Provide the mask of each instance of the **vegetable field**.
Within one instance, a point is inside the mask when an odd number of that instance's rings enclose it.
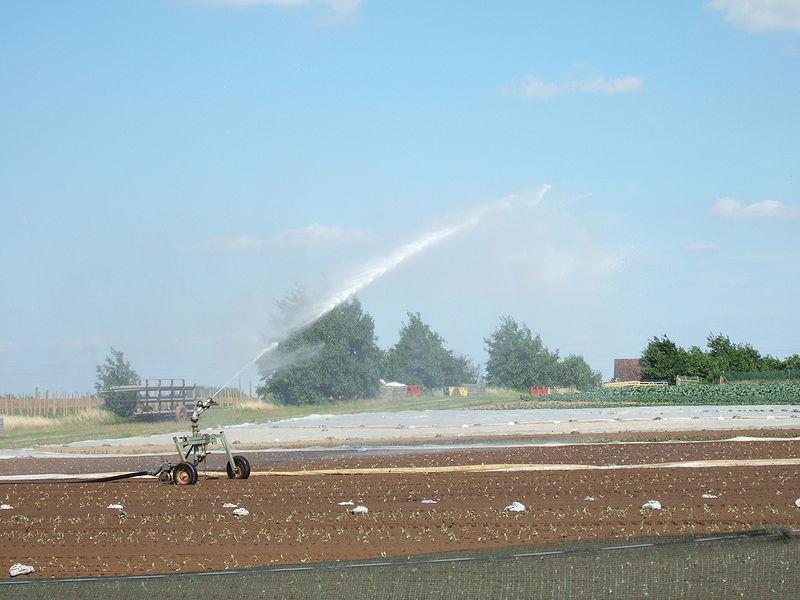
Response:
[[[752,384],[718,385],[713,384],[701,385],[650,387],[607,388],[590,391],[562,394],[555,397],[560,400],[572,401],[631,402],[653,404],[722,405],[783,404],[800,404],[800,384],[757,383]]]

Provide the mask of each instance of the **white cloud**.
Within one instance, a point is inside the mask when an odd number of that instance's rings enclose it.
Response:
[[[717,243],[708,241],[703,241],[698,240],[687,243],[683,246],[683,250],[689,252],[709,252],[716,251],[718,247]]]
[[[531,74],[518,82],[509,86],[506,90],[511,94],[534,99],[545,99],[560,95],[575,93],[585,93],[611,95],[623,94],[638,91],[642,86],[642,78],[634,76],[627,76],[610,79],[602,76],[589,79],[576,79],[559,82],[547,82]]]
[[[253,252],[267,250],[277,250],[307,246],[331,244],[353,244],[373,242],[377,237],[370,233],[360,230],[347,229],[340,226],[323,225],[315,223],[299,229],[293,229],[265,238],[257,238],[245,236],[210,239],[197,245],[197,249],[213,251],[242,252]]]
[[[733,198],[725,197],[717,200],[712,207],[711,212],[714,215],[722,218],[735,219],[791,219],[800,218],[800,207],[772,200],[753,203],[745,205]]]
[[[268,5],[291,8],[316,5],[325,7],[341,17],[354,15],[363,0],[189,0],[196,4],[213,4],[238,7],[243,7],[261,5]]]
[[[707,5],[710,9],[725,12],[725,21],[737,27],[755,32],[786,30],[800,30],[800,2],[796,0],[710,0]]]

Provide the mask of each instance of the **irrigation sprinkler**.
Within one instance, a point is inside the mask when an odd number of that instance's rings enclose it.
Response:
[[[207,459],[209,445],[221,445],[226,455],[226,469],[228,477],[232,479],[247,479],[250,474],[250,463],[244,456],[232,454],[230,445],[223,431],[216,433],[200,433],[198,424],[201,413],[218,404],[213,398],[224,388],[220,388],[206,399],[197,399],[190,417],[192,434],[172,437],[181,461],[163,461],[156,467],[148,471],[128,474],[115,478],[123,478],[139,476],[145,474],[158,477],[163,481],[181,485],[194,485],[198,479],[197,467]],[[142,384],[109,387],[99,392],[104,395],[114,394],[118,401],[134,403],[133,414],[148,415],[160,415],[175,414],[179,421],[185,418],[187,404],[190,408],[198,392],[203,393],[204,389],[197,386],[187,385],[183,379],[155,379],[146,381]]]
[[[194,485],[198,479],[197,466],[205,461],[209,453],[207,446],[217,444],[222,446],[227,458],[226,467],[227,474],[230,479],[247,479],[251,471],[249,461],[244,456],[232,454],[230,446],[223,430],[218,433],[200,433],[198,425],[200,414],[217,404],[213,397],[203,400],[198,400],[190,418],[192,431],[190,435],[174,436],[173,440],[180,458],[180,462],[164,461],[157,467],[147,472],[149,475],[156,476],[162,481],[169,482],[179,485]]]

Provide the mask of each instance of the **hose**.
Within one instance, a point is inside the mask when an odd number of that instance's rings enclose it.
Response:
[[[92,479],[88,479],[75,481],[71,481],[69,482],[82,483],[92,483],[107,482],[124,479],[137,477],[151,474],[149,471],[137,471],[139,472],[134,472],[114,475]]]
[[[89,479],[58,479],[42,480],[36,479],[5,481],[0,481],[0,485],[23,484],[45,484],[68,483],[94,483],[107,482],[131,478],[150,475],[151,471],[139,471]]]

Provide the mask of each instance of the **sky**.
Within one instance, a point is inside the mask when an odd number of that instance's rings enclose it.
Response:
[[[6,1],[0,4],[0,393],[93,388],[96,367],[112,346],[123,351],[142,377],[176,377],[207,385],[222,384],[276,335],[274,301],[297,286],[323,295],[402,247],[500,203],[477,222],[404,261],[360,291],[357,297],[373,317],[380,346],[392,346],[408,311],[419,312],[455,351],[485,362],[484,341],[505,314],[527,324],[551,348],[582,355],[608,379],[615,357],[637,357],[652,336],[666,334],[682,345],[704,345],[708,333],[721,332],[779,357],[799,352],[800,242],[800,0],[757,0],[572,2],[327,0]],[[252,367],[241,375],[245,386],[259,376]]]

